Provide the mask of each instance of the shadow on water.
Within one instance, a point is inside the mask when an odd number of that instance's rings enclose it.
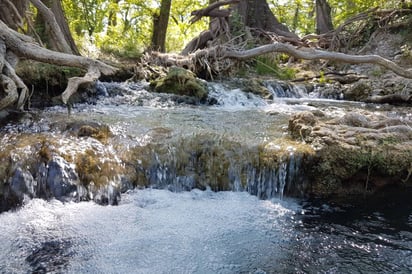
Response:
[[[343,201],[333,201],[327,202],[315,199],[303,202],[304,213],[296,226],[297,231],[294,248],[294,253],[290,262],[298,273],[409,273],[412,269],[412,205],[409,200],[412,195],[412,187],[406,187],[402,189],[386,189],[373,197],[353,197],[349,200]]]
[[[70,261],[70,258],[75,254],[70,249],[72,245],[71,241],[68,239],[53,239],[41,243],[39,247],[33,248],[31,254],[25,259],[32,269],[32,273],[63,273]]]

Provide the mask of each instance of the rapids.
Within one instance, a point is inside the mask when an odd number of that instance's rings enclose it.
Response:
[[[0,215],[0,243],[2,247],[0,254],[0,273],[7,273],[410,273],[412,266],[412,209],[409,205],[400,212],[397,207],[407,201],[407,195],[397,195],[401,198],[397,204],[372,208],[366,205],[357,208],[313,201],[302,202],[290,200],[261,200],[244,192],[217,192],[194,190],[187,192],[174,193],[166,190],[146,189],[132,191],[123,195],[122,202],[117,206],[104,207],[88,202],[64,204],[56,200],[46,201],[38,199],[31,200],[16,212],[5,212]]]
[[[290,241],[294,211],[290,209],[287,202],[273,202],[260,200],[246,193],[199,191],[176,193],[160,190],[149,189],[130,192],[119,206],[100,207],[92,203],[71,203],[63,204],[57,201],[32,200],[17,212],[8,212],[0,215],[0,242],[2,249],[0,256],[0,273],[40,273],[53,272],[76,273],[235,273],[261,271],[272,268],[281,269],[287,247]]]
[[[293,146],[285,146],[286,158],[272,166],[257,168],[251,158],[258,156],[260,145],[275,152],[281,149],[280,139],[286,135],[289,115],[304,110],[318,110],[339,117],[348,111],[369,110],[410,117],[407,111],[353,102],[321,99],[308,93],[301,87],[288,86],[288,93],[280,85],[272,84],[273,99],[269,100],[218,84],[212,84],[210,94],[212,105],[193,106],[185,104],[169,95],[155,95],[146,91],[143,84],[100,83],[100,99],[90,104],[75,104],[69,117],[63,107],[54,107],[41,111],[33,111],[17,123],[11,123],[2,128],[2,144],[13,140],[15,134],[36,134],[59,139],[56,150],[67,155],[94,149],[106,157],[105,161],[122,162],[118,158],[119,146],[126,151],[136,147],[149,147],[138,157],[132,159],[150,183],[149,188],[132,190],[123,185],[121,199],[116,199],[117,206],[101,206],[91,202],[75,202],[75,198],[64,202],[50,198],[46,200],[25,197],[21,208],[0,213],[0,273],[395,273],[410,273],[412,269],[412,211],[409,200],[412,194],[409,189],[378,205],[365,200],[353,206],[284,197],[284,192],[299,190],[300,179],[299,158]],[[109,126],[114,135],[109,143],[104,144],[92,138],[78,138],[65,131],[67,123],[101,123]],[[219,176],[226,176],[232,191],[213,192],[207,185]],[[190,158],[183,164],[182,157],[200,152],[204,154],[203,162]],[[194,184],[194,176],[203,180],[205,190],[201,191]],[[111,182],[110,187],[102,190],[110,197],[117,182]],[[246,180],[248,184],[242,186],[240,180]],[[143,170],[145,162],[149,162],[147,169]],[[83,191],[79,186],[76,195]],[[291,93],[294,98],[284,98]],[[21,178],[28,174],[21,171]],[[36,183],[34,177],[29,183]],[[397,201],[395,206],[389,201]]]

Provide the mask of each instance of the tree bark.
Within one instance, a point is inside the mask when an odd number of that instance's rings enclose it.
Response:
[[[71,34],[70,29],[65,16],[62,5],[61,0],[49,0],[50,6],[51,10],[54,15],[65,40],[68,44],[71,50],[72,55],[73,54],[80,55],[79,51]]]
[[[15,30],[22,29],[23,27],[23,20],[24,16],[29,4],[29,0],[13,0],[15,1],[7,0],[0,0],[0,19],[4,21],[9,27]]]
[[[316,30],[317,34],[323,34],[333,30],[333,25],[331,15],[331,8],[329,4],[328,4],[326,0],[316,0]]]
[[[265,0],[222,0],[218,1],[210,1],[209,6],[203,9],[194,11],[192,13],[193,18],[189,21],[193,23],[199,20],[204,16],[212,17],[209,26],[209,30],[203,32],[189,43],[182,52],[183,56],[194,51],[214,44],[227,42],[233,36],[230,32],[232,28],[230,27],[231,22],[228,18],[233,10],[236,10],[242,21],[240,31],[244,33],[249,33],[248,28],[255,29],[259,33],[263,33],[270,32],[282,37],[283,40],[288,40],[292,42],[298,41],[299,37],[288,29],[285,25],[281,24],[273,14]],[[230,5],[231,9],[218,9],[224,5]],[[223,37],[222,41],[218,40]],[[212,42],[217,40],[217,42]]]
[[[61,52],[69,53],[73,53],[71,48],[63,33],[57,20],[52,10],[41,1],[39,0],[29,0],[35,6],[42,17],[45,25],[47,26],[46,32],[51,36],[47,39],[51,48]]]
[[[267,0],[241,0],[239,4],[237,4],[237,9],[238,13],[242,16],[244,25],[251,28],[255,28],[270,32],[273,32],[280,36],[283,36],[291,38],[299,38],[296,34],[292,33],[285,25],[281,24],[271,11],[266,1]]]
[[[151,49],[156,50],[161,52],[165,52],[165,45],[168,23],[171,6],[171,0],[162,0],[161,3],[160,10],[159,14],[154,14],[153,17],[153,31],[151,45]]]

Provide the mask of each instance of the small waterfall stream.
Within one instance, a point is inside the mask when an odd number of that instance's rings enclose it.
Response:
[[[14,200],[22,201],[24,196],[48,198],[55,197],[61,200],[92,200],[105,204],[117,204],[121,192],[136,186],[164,188],[174,191],[190,190],[196,188],[218,190],[246,191],[263,199],[281,197],[285,194],[301,194],[305,186],[301,184],[303,176],[297,172],[303,155],[295,152],[293,146],[284,141],[289,113],[298,106],[281,104],[278,113],[271,113],[267,110],[274,105],[253,94],[243,92],[239,89],[229,89],[221,84],[210,84],[210,100],[214,105],[193,106],[180,103],[174,96],[146,92],[144,84],[98,83],[99,100],[91,104],[79,104],[75,106],[70,116],[66,116],[64,108],[54,107],[42,112],[28,114],[18,125],[9,124],[3,128],[2,143],[6,144],[3,155],[10,153],[17,156],[11,158],[5,168],[11,178],[4,203]],[[94,130],[103,136],[107,126],[115,137],[104,141],[92,137]],[[283,86],[270,83],[278,89]]]
[[[64,107],[54,107],[25,114],[17,124],[9,123],[0,131],[2,164],[0,168],[2,201],[0,207],[7,210],[6,202],[21,205],[19,210],[0,213],[0,273],[299,273],[386,272],[409,273],[412,269],[412,211],[408,205],[401,210],[367,209],[359,216],[350,214],[354,208],[307,202],[289,196],[300,197],[308,186],[302,165],[307,155],[286,137],[289,115],[304,110],[315,111],[320,109],[339,116],[347,109],[364,109],[364,104],[315,98],[303,87],[268,81],[265,86],[275,97],[268,100],[219,83],[210,85],[209,105],[190,105],[171,95],[149,93],[145,90],[146,84],[99,83],[99,99],[91,104],[76,104],[69,118]],[[89,200],[110,206],[99,206]]]

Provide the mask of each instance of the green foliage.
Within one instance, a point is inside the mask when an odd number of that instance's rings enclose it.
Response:
[[[117,0],[79,0],[73,1],[63,0],[63,4],[66,16],[74,38],[76,42],[81,49],[83,54],[96,57],[100,52],[107,53],[122,57],[134,57],[138,56],[149,46],[151,38],[153,21],[153,16],[157,13],[160,6],[160,1],[127,0],[123,1]],[[190,40],[203,30],[207,29],[208,25],[207,19],[202,20],[192,25],[189,22],[191,15],[191,11],[205,7],[208,2],[206,1],[182,0],[184,1],[173,1],[171,10],[166,47],[168,51],[177,52],[181,50]]]
[[[172,5],[167,34],[166,47],[167,51],[172,52],[179,52],[195,37],[201,32],[208,28],[208,18],[204,18],[194,24],[190,24],[191,15],[191,11],[200,9],[206,7],[209,1],[203,0],[199,1],[189,0],[180,0],[178,1],[172,1]]]
[[[319,73],[320,77],[319,78],[319,82],[320,84],[324,84],[328,82],[327,77],[326,79],[325,74],[323,70],[322,69]]]
[[[62,2],[74,39],[85,55],[97,55],[100,51],[125,57],[136,57],[149,46],[152,32],[153,16],[158,13],[161,1],[145,0],[77,0],[73,1],[63,0]],[[166,43],[166,49],[170,52],[178,52],[192,39],[202,31],[208,28],[209,19],[205,18],[193,24],[189,23],[192,11],[206,7],[210,1],[204,0],[199,1],[191,0],[172,1],[171,12],[168,27]],[[315,31],[315,0],[297,0],[287,1],[267,0],[268,3],[278,20],[300,35],[304,35]],[[347,0],[343,1],[327,0],[332,9],[332,16],[335,27],[354,15],[374,7],[385,8],[399,8],[401,1],[397,0],[392,1],[378,0]],[[233,11],[231,18],[232,34],[237,35],[244,35],[245,31],[240,17]]]
[[[303,35],[315,32],[315,0],[297,0],[289,1],[267,0],[270,6],[272,11],[279,21],[289,27],[293,31],[297,32],[298,34]],[[331,14],[334,25],[336,27],[343,23],[347,19],[359,13],[364,12],[370,9],[377,7],[382,9],[397,8],[401,7],[401,0],[395,0],[391,1],[383,0],[346,0],[342,1],[334,0],[327,0],[332,9]]]
[[[293,69],[289,68],[281,68],[278,64],[277,56],[268,54],[269,55],[264,55],[256,57],[255,59],[256,63],[255,65],[256,73],[260,75],[271,75],[276,77],[279,79],[284,80],[293,79],[295,76],[295,72]]]
[[[315,31],[315,9],[313,0],[304,0],[284,1],[270,0],[268,2],[270,6],[272,11],[279,21],[289,27],[291,31],[296,32],[301,35],[312,33]]]

